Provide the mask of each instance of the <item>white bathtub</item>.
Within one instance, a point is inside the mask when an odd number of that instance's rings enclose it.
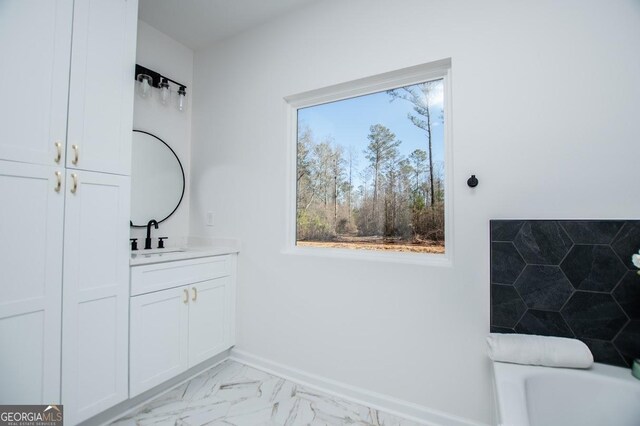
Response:
[[[531,366],[494,362],[494,371],[499,425],[510,426],[640,426],[640,382],[631,375],[630,369],[621,368],[597,363],[589,370],[582,370]]]

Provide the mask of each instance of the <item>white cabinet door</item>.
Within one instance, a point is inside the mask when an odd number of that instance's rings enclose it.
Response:
[[[129,177],[91,172],[67,170],[65,207],[62,362],[62,401],[65,406],[65,419],[72,425],[112,406],[128,397],[128,301],[130,184]]]
[[[64,148],[66,136],[66,125],[73,0],[22,0],[18,1],[2,1],[0,5],[0,91],[2,98],[0,105],[0,115],[2,122],[0,129],[0,159],[55,166],[57,154],[56,141]],[[64,164],[64,153],[62,152],[59,164]]]
[[[71,64],[67,153],[67,167],[86,170],[99,171],[126,175],[130,175],[135,62],[137,16],[137,0],[76,0],[74,7],[73,38]]]
[[[229,320],[227,312],[227,294],[230,280],[229,276],[212,280],[196,283],[188,286],[190,292],[189,321],[189,368],[219,353],[228,348],[228,334]]]
[[[0,161],[0,197],[2,204],[0,211],[0,272],[0,334],[0,404],[41,404],[59,402],[61,310],[62,246],[62,230],[64,199],[63,187],[57,192],[58,179],[55,173],[58,172],[62,183],[64,169],[13,162]]]
[[[133,397],[179,374],[187,369],[188,323],[189,296],[187,286],[131,297],[130,346],[130,397]]]

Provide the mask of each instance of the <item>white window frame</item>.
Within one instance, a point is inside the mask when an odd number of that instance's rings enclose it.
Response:
[[[451,119],[451,59],[443,60],[414,66],[352,81],[318,89],[285,97],[287,146],[287,172],[286,239],[283,251],[286,254],[355,259],[452,267],[454,250],[453,229],[453,171]],[[316,247],[303,247],[296,245],[296,207],[297,187],[295,178],[297,170],[297,110],[331,102],[338,101],[438,79],[443,79],[444,101],[443,105],[444,115],[444,152],[445,254],[437,254]]]

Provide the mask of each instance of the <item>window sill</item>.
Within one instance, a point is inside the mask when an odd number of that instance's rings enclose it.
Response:
[[[409,253],[403,252],[390,252],[370,250],[344,249],[336,248],[291,246],[283,250],[281,254],[315,257],[333,258],[347,260],[359,260],[390,263],[440,267],[452,267],[453,265],[450,254]]]

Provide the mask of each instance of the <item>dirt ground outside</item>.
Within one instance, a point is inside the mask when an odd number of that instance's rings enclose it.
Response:
[[[387,251],[420,253],[443,254],[445,251],[444,242],[422,241],[418,241],[412,242],[400,240],[391,240],[380,237],[340,237],[333,241],[297,241],[297,246],[308,247],[318,247],[348,249],[359,250],[368,250]]]

